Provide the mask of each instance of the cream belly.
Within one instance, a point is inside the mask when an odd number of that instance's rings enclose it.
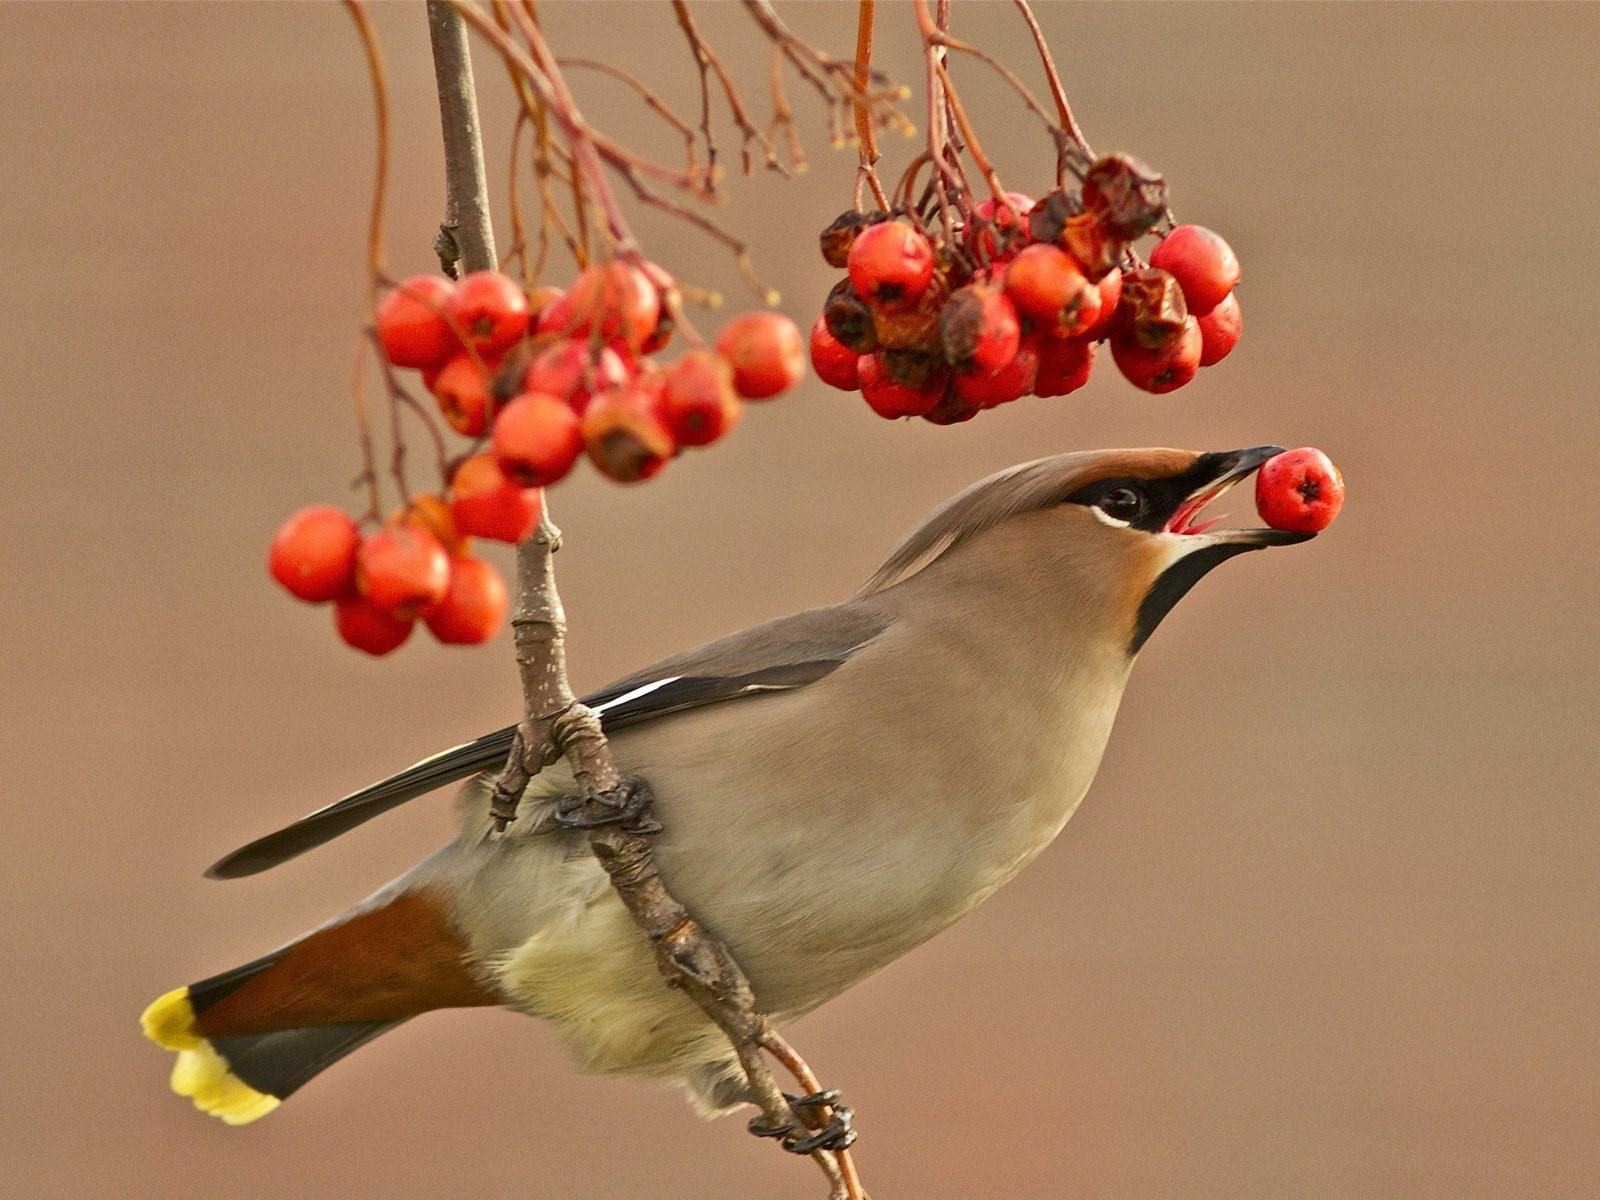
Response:
[[[726,942],[752,981],[760,1007],[780,1021],[794,1018],[838,994],[953,923],[1018,872],[1054,838],[1088,789],[1110,728],[1121,686],[1090,690],[1108,702],[1084,706],[1079,688],[1064,688],[1054,711],[1010,715],[1007,738],[986,737],[983,756],[910,713],[855,713],[820,684],[799,692],[738,702],[742,755],[718,755],[727,715],[712,707],[626,731],[612,743],[623,768],[651,781],[666,831],[658,841],[657,860],[672,892]],[[486,797],[481,788],[469,792],[463,838],[431,865],[454,888],[460,923],[516,1008],[551,1020],[576,1057],[592,1070],[692,1076],[719,1069],[729,1057],[728,1045],[689,1000],[664,986],[647,946],[580,837],[541,826],[539,800],[567,787],[558,776],[538,786],[509,842],[485,843]],[[880,742],[870,734],[882,719],[929,734]],[[824,755],[794,730],[834,737],[851,752]],[[912,684],[905,692],[910,705],[932,702]],[[916,805],[904,802],[907,789],[921,791]]]

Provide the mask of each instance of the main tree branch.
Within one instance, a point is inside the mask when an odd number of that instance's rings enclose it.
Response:
[[[509,758],[493,789],[492,812],[500,829],[514,817],[524,789],[537,772],[565,756],[571,763],[581,794],[556,804],[557,823],[585,831],[590,847],[626,907],[648,939],[667,986],[679,988],[723,1031],[734,1050],[762,1116],[759,1126],[804,1151],[802,1132],[835,1119],[826,1093],[804,1106],[791,1105],[776,1083],[762,1055],[770,1051],[797,1077],[804,1092],[817,1092],[816,1078],[758,1010],[750,984],[728,950],[671,895],[655,866],[651,838],[660,828],[652,816],[648,785],[620,773],[596,713],[575,697],[568,678],[565,653],[566,620],[555,579],[553,558],[561,539],[546,510],[538,530],[518,546],[516,600],[511,623],[525,706]],[[442,231],[452,233],[460,264],[467,270],[492,270],[496,263],[466,29],[459,2],[429,0],[428,11],[446,149],[447,215]],[[847,1150],[817,1148],[810,1153],[827,1177],[834,1200],[865,1200]],[[538,66],[551,71],[555,62],[535,30],[529,32]],[[546,82],[563,109],[571,107],[558,76]],[[581,136],[575,136],[574,155],[594,150]],[[570,113],[557,112],[576,135],[582,128]]]

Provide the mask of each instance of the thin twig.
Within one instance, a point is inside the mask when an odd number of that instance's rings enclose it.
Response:
[[[375,320],[378,297],[378,280],[384,269],[384,249],[383,226],[389,154],[389,127],[386,71],[377,40],[361,0],[345,0],[345,6],[360,36],[369,71],[375,108],[376,142],[373,191],[369,217],[367,306],[369,320]],[[369,504],[368,516],[374,520],[381,519],[381,500],[376,463],[376,454],[366,394],[364,372],[365,344],[358,343],[352,382],[354,408],[362,467],[356,486],[366,485]]]
[[[1048,44],[1027,0],[1014,0],[1028,26],[1041,60],[1051,94],[1057,110],[1059,125],[1090,160],[1094,157],[1093,152],[1086,140],[1070,108]]]
[[[699,33],[687,5],[681,0],[673,0],[673,9],[679,25],[690,45],[701,74],[703,105],[702,109],[703,127],[709,142],[709,104],[706,79],[708,69],[716,75],[722,89],[732,117],[742,136],[741,149],[742,167],[745,175],[750,175],[753,169],[749,145],[753,141],[760,145],[767,167],[786,174],[776,155],[772,142],[750,120],[730,75],[715,52]]]
[[[686,154],[686,173],[693,175],[700,171],[696,147],[696,135],[694,129],[676,113],[651,89],[642,80],[619,67],[592,59],[563,56],[555,60],[564,68],[575,68],[594,71],[616,79],[635,91],[648,107],[668,123],[684,138]]]
[[[876,0],[859,0],[856,56],[853,83],[855,93],[852,98],[859,157],[859,176],[869,185],[880,211],[888,211],[889,203],[876,169],[879,153],[871,110],[864,98],[870,78]]]

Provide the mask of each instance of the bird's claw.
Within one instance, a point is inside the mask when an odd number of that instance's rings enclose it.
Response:
[[[750,1133],[759,1137],[777,1138],[784,1149],[795,1154],[810,1155],[818,1150],[839,1151],[847,1149],[856,1141],[858,1134],[853,1127],[853,1109],[839,1103],[840,1095],[835,1088],[800,1096],[785,1094],[785,1098],[798,1116],[819,1109],[832,1108],[831,1118],[819,1128],[805,1133],[793,1122],[772,1125],[759,1116],[750,1120],[747,1126]]]
[[[551,816],[555,824],[566,829],[584,830],[613,825],[621,826],[626,832],[644,835],[659,833],[664,827],[653,815],[654,796],[647,784],[641,779],[626,778],[611,792],[591,792],[563,797],[556,802]]]

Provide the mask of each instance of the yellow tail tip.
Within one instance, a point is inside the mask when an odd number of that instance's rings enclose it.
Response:
[[[141,1024],[146,1037],[166,1049],[178,1052],[193,1050],[204,1041],[194,1030],[195,1014],[189,999],[189,991],[186,986],[168,992],[151,1003],[141,1015]]]
[[[159,1045],[178,1054],[170,1079],[173,1092],[191,1098],[197,1108],[232,1125],[248,1124],[277,1108],[280,1098],[258,1091],[232,1073],[226,1060],[194,1029],[195,1015],[186,988],[179,988],[158,998],[142,1013],[141,1022],[145,1035]]]

